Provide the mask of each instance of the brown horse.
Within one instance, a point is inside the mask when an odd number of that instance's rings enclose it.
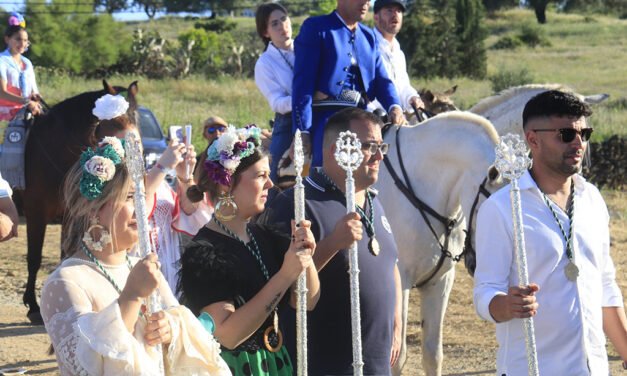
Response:
[[[41,265],[42,257],[42,248],[47,225],[62,218],[64,208],[62,202],[62,183],[67,171],[78,159],[83,150],[96,144],[97,140],[129,126],[112,120],[99,122],[92,112],[96,100],[106,94],[115,94],[126,92],[130,106],[128,112],[132,124],[136,124],[135,113],[137,106],[135,98],[138,90],[137,83],[133,82],[128,88],[113,87],[103,80],[104,90],[87,92],[65,100],[54,106],[44,115],[37,117],[32,125],[25,149],[25,175],[26,189],[19,194],[27,224],[27,238],[28,250],[27,254],[28,274],[27,286],[22,300],[29,308],[27,315],[32,324],[42,324],[39,306],[37,302],[35,291],[37,273]]]

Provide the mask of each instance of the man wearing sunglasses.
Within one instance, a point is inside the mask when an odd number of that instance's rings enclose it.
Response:
[[[353,375],[349,270],[349,248],[353,242],[357,242],[359,257],[360,298],[364,375],[389,375],[398,358],[401,340],[401,299],[400,274],[396,263],[398,255],[392,231],[376,192],[371,186],[377,181],[380,164],[389,146],[382,141],[380,117],[358,108],[349,108],[340,111],[331,116],[325,127],[323,144],[322,167],[313,168],[305,182],[306,216],[312,223],[312,228],[317,244],[314,261],[318,270],[321,286],[324,290],[316,307],[308,316],[309,338],[308,362],[310,375]],[[356,206],[353,213],[346,214],[345,185],[346,173],[337,163],[334,157],[336,141],[340,133],[349,130],[357,134],[362,146],[363,162],[353,173]],[[271,203],[264,213],[263,222],[287,230],[293,217],[293,188],[279,194]],[[296,354],[294,346],[294,332],[285,335],[290,354]],[[296,325],[285,325],[291,329]]]
[[[212,116],[207,119],[204,123],[203,128],[203,136],[207,141],[209,146],[216,138],[220,137],[225,130],[228,125],[226,121],[220,117],[216,116]]]
[[[609,250],[609,214],[599,191],[579,174],[585,150],[592,131],[586,120],[592,113],[588,105],[572,94],[559,91],[546,91],[530,99],[523,110],[523,129],[533,162],[532,166],[519,180],[524,232],[530,284],[526,286],[519,286],[516,266],[509,186],[498,191],[482,204],[478,214],[476,246],[477,254],[474,295],[475,308],[481,317],[496,324],[496,332],[499,348],[497,355],[497,374],[528,375],[524,332],[522,318],[534,318],[539,371],[544,375],[609,375],[609,369],[605,338],[606,334],[623,360],[627,360],[627,320],[624,312],[622,294],[615,280],[615,271]]]

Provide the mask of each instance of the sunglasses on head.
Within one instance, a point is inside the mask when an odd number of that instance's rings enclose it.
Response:
[[[372,142],[368,142],[366,143],[362,143],[362,148],[365,152],[367,150],[371,154],[376,154],[377,150],[381,151],[382,155],[386,155],[388,151],[389,147],[389,144],[385,143],[377,144],[379,143]]]
[[[572,142],[575,138],[577,134],[580,136],[583,142],[587,142],[590,138],[594,128],[587,127],[589,128],[583,128],[579,130],[572,128],[548,129],[534,129],[533,132],[558,132],[560,136],[561,141],[564,143],[568,143]]]
[[[206,128],[206,132],[212,134],[216,132],[217,131],[224,132],[226,128],[225,126],[221,125],[213,125]]]

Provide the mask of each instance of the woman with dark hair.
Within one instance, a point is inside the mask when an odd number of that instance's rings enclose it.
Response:
[[[7,47],[5,51],[0,54],[0,120],[12,120],[20,109],[24,107],[36,116],[42,111],[39,102],[39,93],[36,82],[33,66],[30,60],[23,56],[29,45],[28,33],[26,32],[24,19],[19,13],[11,13],[9,20],[9,25],[5,31],[4,36],[4,40]]]
[[[222,346],[222,356],[234,375],[292,375],[293,370],[288,352],[283,345],[278,312],[295,305],[294,285],[301,272],[307,270],[308,292],[307,301],[309,310],[314,308],[319,296],[318,274],[311,260],[316,245],[308,221],[292,224],[292,238],[249,221],[264,210],[269,188],[273,185],[269,177],[268,157],[260,147],[260,129],[254,126],[237,130],[231,126],[209,147],[198,184],[187,191],[191,201],[201,200],[205,191],[216,204],[213,219],[201,229],[182,255],[179,288],[182,302],[190,308],[214,334]]]
[[[267,3],[259,6],[256,13],[256,24],[257,32],[265,44],[266,48],[259,58],[255,66],[255,81],[258,88],[267,100],[271,108],[275,112],[275,116],[272,133],[272,139],[269,149],[271,156],[270,166],[271,170],[271,178],[276,184],[278,180],[278,163],[282,156],[292,143],[292,85],[294,61],[295,57],[293,46],[291,22],[286,9],[278,3]]]

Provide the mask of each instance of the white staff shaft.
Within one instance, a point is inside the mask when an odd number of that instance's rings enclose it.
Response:
[[[363,376],[362,344],[361,336],[360,297],[359,277],[358,254],[358,247],[357,242],[353,242],[349,250],[349,264],[350,286],[351,308],[351,321],[353,345],[353,368],[355,376]],[[355,192],[354,181],[351,170],[348,169],[346,183],[346,200],[347,214],[355,211]]]
[[[187,156],[188,151],[191,144],[192,132],[192,126],[190,125],[185,125],[185,138],[186,150],[185,155]],[[189,165],[186,160],[185,163],[185,179],[189,179],[190,177]]]
[[[139,146],[139,140],[135,138],[133,134],[129,133],[126,137],[127,146],[126,151],[126,156],[135,189],[134,196],[134,205],[138,228],[139,246],[141,256],[145,257],[151,252],[150,233],[150,229],[148,223],[148,215],[146,205],[144,183],[144,161]],[[158,290],[154,290],[148,300],[148,313],[153,313],[161,310],[160,298]],[[158,345],[153,348],[157,354],[159,375],[165,375],[163,356],[163,351],[161,345]]]
[[[307,291],[308,293],[306,271],[304,271],[298,276],[296,294],[297,303],[297,376],[306,376],[308,372],[307,355]],[[305,218],[305,203],[304,186],[302,182],[302,177],[299,173],[296,178],[296,183],[294,187],[295,222],[298,226]]]
[[[514,233],[514,243],[516,255],[517,267],[519,280],[519,284],[523,286],[529,285],[529,281],[523,224],[520,190],[518,184],[518,179],[512,179],[510,193],[510,198],[512,206],[512,210]],[[539,376],[535,334],[533,318],[524,318],[523,322],[525,337],[528,365],[528,374],[531,376]]]

